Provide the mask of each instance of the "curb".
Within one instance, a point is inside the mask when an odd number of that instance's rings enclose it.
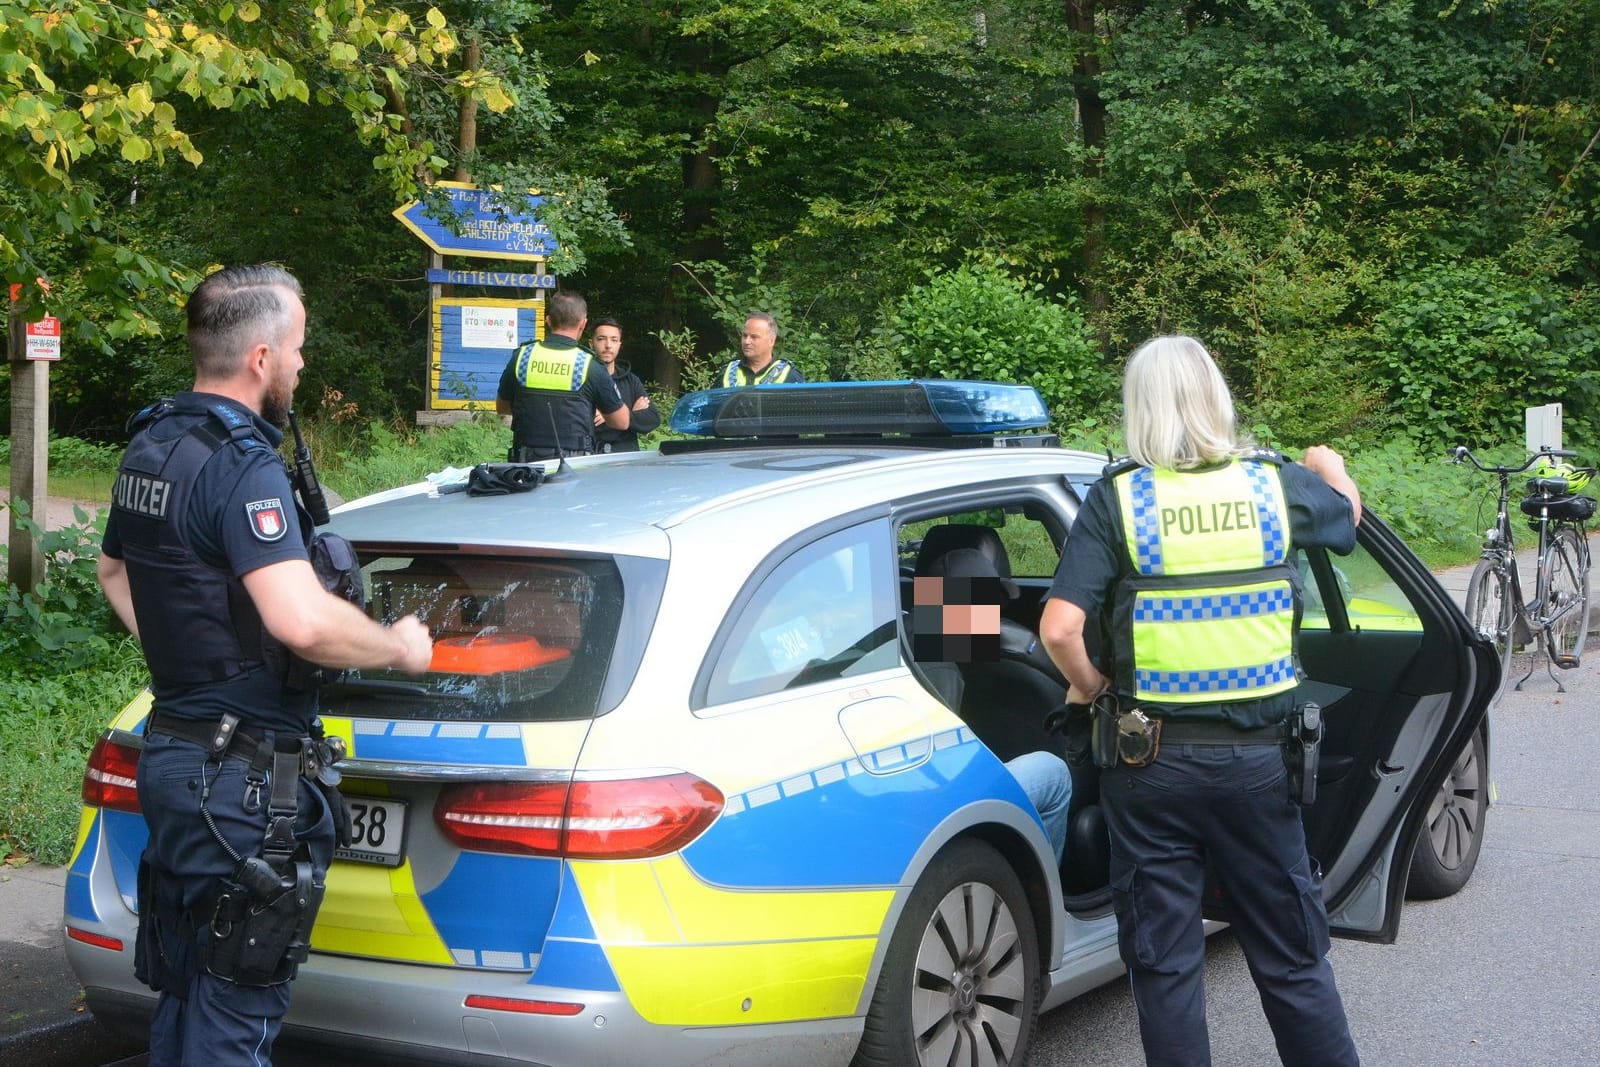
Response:
[[[106,1062],[126,1058],[145,1051],[146,1044],[137,1039],[109,1028],[85,1012],[72,1018],[43,1025],[11,1036],[0,1038],[0,1063],[26,1063],[31,1067],[72,1067],[87,1061]]]

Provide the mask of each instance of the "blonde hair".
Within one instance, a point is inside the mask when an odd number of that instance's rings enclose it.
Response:
[[[1204,346],[1191,336],[1163,336],[1148,341],[1131,355],[1124,373],[1123,392],[1125,439],[1132,457],[1143,466],[1185,470],[1217,463],[1247,452],[1250,444],[1238,437],[1232,399],[1224,378]]]

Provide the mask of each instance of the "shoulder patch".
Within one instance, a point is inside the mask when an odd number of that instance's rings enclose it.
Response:
[[[245,508],[253,536],[260,542],[271,543],[282,539],[287,530],[287,524],[284,507],[280,498],[275,497],[246,503]]]

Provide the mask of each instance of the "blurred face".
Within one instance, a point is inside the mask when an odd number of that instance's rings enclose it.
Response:
[[[603,325],[596,328],[592,335],[592,343],[595,354],[609,367],[613,365],[618,355],[622,342],[621,329],[615,326]]]
[[[292,409],[293,395],[303,363],[302,348],[304,342],[306,317],[303,305],[299,299],[289,294],[291,313],[289,327],[270,349],[268,359],[268,371],[260,414],[272,425],[281,427],[287,424],[288,412]]]
[[[741,350],[745,364],[754,369],[760,369],[772,360],[775,341],[775,331],[765,322],[758,319],[750,319],[745,322],[741,338]]]

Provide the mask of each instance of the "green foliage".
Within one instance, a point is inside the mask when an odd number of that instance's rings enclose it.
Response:
[[[1051,301],[1040,284],[1023,282],[994,267],[976,264],[933,275],[928,281],[913,288],[899,304],[891,321],[899,340],[899,361],[914,376],[987,380],[1033,385],[1041,393],[1055,420],[1077,419],[1107,393],[1112,384],[1100,361],[1083,318],[1070,300]]]
[[[375,422],[364,427],[364,437],[345,439],[344,448],[330,438],[327,423],[307,434],[323,481],[347,500],[419,481],[426,475],[450,467],[470,467],[482,462],[503,462],[511,442],[511,432],[493,414],[485,414],[474,420],[446,427],[422,429],[396,428]]]
[[[1492,504],[1486,521],[1480,511],[1484,490],[1493,486],[1466,468],[1448,462],[1444,449],[1426,441],[1397,436],[1375,444],[1335,443],[1346,459],[1347,469],[1360,489],[1364,505],[1372,508],[1430,565],[1461,563],[1474,555],[1488,521],[1493,521]]]
[[[71,669],[55,664],[44,670],[37,664],[21,663],[0,651],[0,857],[19,852],[47,864],[64,864],[70,857],[78,824],[81,781],[90,751],[114,713],[149,682],[139,646],[127,635],[112,640],[93,664]]]
[[[107,653],[109,646],[105,635],[113,631],[114,617],[98,586],[96,567],[104,519],[92,520],[82,507],[74,508],[78,524],[47,532],[29,515],[27,502],[16,500],[17,523],[35,541],[46,562],[45,577],[35,590],[23,591],[8,583],[0,607],[0,660],[54,670],[80,668],[95,663]]]
[[[1568,442],[1600,442],[1600,413],[1593,402],[1600,397],[1600,310],[1594,300],[1584,301],[1550,282],[1512,277],[1492,261],[1479,259],[1431,265],[1385,286],[1372,329],[1373,363],[1378,379],[1390,390],[1393,406],[1410,434],[1440,446],[1459,443],[1486,444],[1522,438],[1524,407],[1562,401]]]

